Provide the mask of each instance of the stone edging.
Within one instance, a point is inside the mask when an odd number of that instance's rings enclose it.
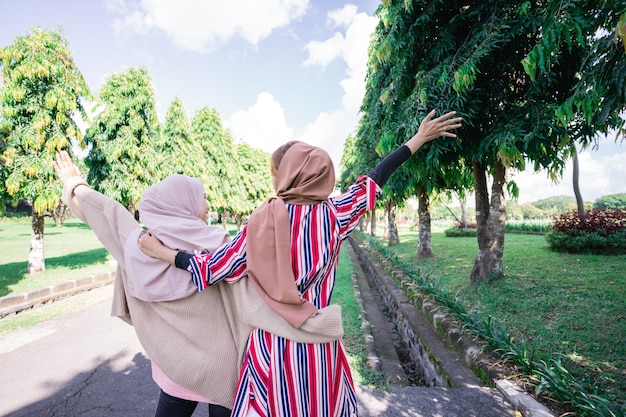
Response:
[[[58,299],[111,284],[114,280],[116,275],[115,271],[111,271],[81,278],[41,288],[28,292],[8,295],[0,298],[0,319],[5,317]]]
[[[554,413],[508,379],[504,369],[499,365],[502,361],[494,355],[486,351],[476,344],[462,329],[462,325],[449,313],[445,307],[438,304],[420,291],[415,284],[401,271],[378,253],[373,254],[371,250],[364,249],[370,254],[369,259],[377,274],[390,276],[397,286],[412,305],[425,317],[430,321],[430,325],[444,338],[455,346],[455,349],[464,360],[467,366],[481,374],[485,375],[494,382],[497,389],[521,412],[524,417],[555,417]],[[350,239],[364,244],[363,238],[352,235]],[[390,274],[385,271],[385,267],[394,269]],[[378,256],[373,255],[380,255],[381,261],[387,265],[381,265],[378,261]],[[357,244],[352,247],[361,246],[362,251],[362,245]]]

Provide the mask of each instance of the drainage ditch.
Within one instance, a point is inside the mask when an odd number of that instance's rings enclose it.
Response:
[[[365,247],[365,243],[353,235],[349,240],[349,251],[354,266],[356,283],[362,295],[364,310],[373,332],[378,333],[373,335],[376,353],[384,366],[386,360],[397,360],[404,373],[402,376],[394,375],[389,376],[385,369],[381,369],[390,384],[447,388],[452,387],[479,386],[483,385],[467,366],[464,359],[459,356],[457,352],[449,348],[450,342],[444,339],[435,329],[426,316],[416,309],[395,281],[371,255]],[[390,343],[381,345],[380,338],[392,340],[395,353],[390,352]],[[393,369],[392,365],[386,368]]]

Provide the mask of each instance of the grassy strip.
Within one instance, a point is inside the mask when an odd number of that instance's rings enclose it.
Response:
[[[447,238],[441,233],[433,233],[434,259],[415,260],[417,234],[401,230],[402,244],[386,249],[379,239],[369,239],[372,244],[382,251],[415,280],[417,285],[445,305],[473,332],[485,340],[491,348],[513,362],[532,378],[538,394],[548,394],[562,403],[570,405],[579,415],[600,416],[623,416],[626,380],[624,373],[626,358],[626,347],[624,343],[626,306],[624,288],[626,277],[623,272],[624,257],[559,254],[548,250],[544,237],[528,235],[507,235],[505,262],[505,278],[473,287],[469,286],[469,276],[477,250],[475,238]]]
[[[361,316],[362,312],[355,295],[352,283],[353,267],[349,257],[347,249],[343,248],[340,253],[337,275],[331,302],[334,304],[341,304],[344,330],[344,341],[348,355],[348,359],[355,383],[380,389],[384,389],[384,377],[381,373],[371,369],[367,363],[367,354],[365,347],[363,331],[361,327]]]
[[[16,315],[7,316],[0,320],[0,337],[19,331],[73,312],[85,307],[102,302],[112,300],[113,285],[101,287],[60,300],[22,312]]]

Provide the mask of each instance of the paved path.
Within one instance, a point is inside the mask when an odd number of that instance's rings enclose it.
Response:
[[[131,327],[120,320],[109,316],[109,302],[107,301],[10,335],[0,338],[0,416],[11,417],[34,416],[49,417],[130,417],[154,416],[159,389],[150,377],[150,364]],[[384,417],[406,416],[417,417],[466,417],[515,416],[512,407],[496,392],[484,388],[462,389],[442,389],[407,387],[398,388],[389,393],[358,387],[361,417],[379,416]],[[208,415],[206,406],[199,406],[193,417]],[[92,291],[111,291],[109,287]]]

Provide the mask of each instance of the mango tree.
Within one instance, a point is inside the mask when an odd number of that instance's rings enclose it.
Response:
[[[161,165],[162,175],[166,176],[174,174],[183,174],[191,176],[197,176],[197,165],[191,160],[194,156],[194,146],[191,133],[191,124],[187,116],[184,105],[180,97],[176,96],[166,111],[165,119],[162,125],[161,134],[161,139],[162,145],[160,150],[163,156],[165,163]]]
[[[74,62],[68,42],[60,32],[33,28],[30,34],[16,37],[13,44],[0,49],[0,64],[3,82],[0,88],[1,127],[0,158],[2,165],[0,172],[0,200],[26,200],[32,203],[32,230],[27,272],[31,274],[45,271],[44,246],[44,214],[57,206],[60,199],[60,184],[57,180],[51,165],[56,151],[63,149],[71,151],[73,141],[80,146],[84,146],[82,135],[74,118],[81,117],[87,121],[83,100],[91,98],[91,94],[83,76]]]
[[[227,216],[230,212],[230,206],[235,197],[240,190],[238,181],[239,175],[238,159],[235,144],[230,132],[224,129],[218,110],[204,106],[197,111],[192,119],[192,140],[197,150],[198,157],[197,161],[198,169],[198,176],[203,179],[210,207],[218,213],[221,222],[225,226]]]

